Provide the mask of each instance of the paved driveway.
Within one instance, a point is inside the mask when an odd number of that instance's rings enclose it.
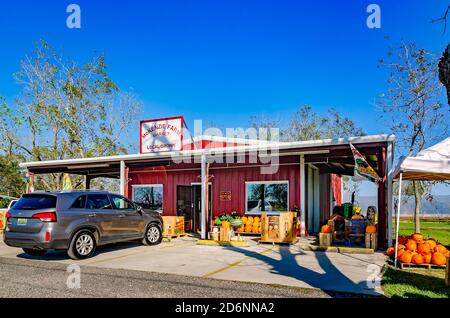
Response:
[[[93,258],[76,262],[68,258],[64,252],[52,252],[42,257],[31,257],[25,254],[19,249],[7,247],[1,240],[0,247],[0,257],[20,259],[25,262],[29,259],[38,259],[54,263],[71,264],[76,263],[80,265],[108,268],[145,271],[185,275],[201,277],[289,286],[365,294],[378,295],[382,293],[379,284],[368,287],[367,280],[375,277],[377,269],[381,270],[385,259],[384,255],[380,253],[363,255],[316,252],[303,250],[299,244],[288,246],[259,245],[250,239],[250,247],[228,247],[196,245],[195,239],[187,237],[163,243],[157,246],[147,247],[134,242],[122,243],[99,248],[96,254]]]

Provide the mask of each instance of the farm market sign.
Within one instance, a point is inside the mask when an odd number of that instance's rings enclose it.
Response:
[[[172,151],[179,151],[182,149],[183,133],[183,126],[184,120],[182,116],[177,117],[165,118],[151,120],[141,121],[140,126],[140,154],[148,153]]]

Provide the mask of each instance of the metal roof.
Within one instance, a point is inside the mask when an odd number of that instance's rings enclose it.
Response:
[[[97,157],[56,160],[28,162],[22,163],[19,166],[32,170],[36,170],[50,168],[67,168],[69,173],[88,168],[108,172],[112,169],[117,170],[121,161],[133,163],[138,163],[142,161],[148,161],[167,160],[186,157],[198,157],[203,154],[215,156],[222,153],[224,155],[235,154],[239,154],[257,151],[267,151],[268,156],[272,151],[283,153],[299,154],[302,153],[308,154],[308,150],[322,149],[327,147],[352,144],[364,144],[394,142],[396,137],[393,135],[382,134],[357,137],[340,138],[290,142],[282,142],[268,143],[264,141],[256,145],[252,144],[234,147],[212,148],[177,151],[165,152],[159,152],[144,154],[133,154]]]

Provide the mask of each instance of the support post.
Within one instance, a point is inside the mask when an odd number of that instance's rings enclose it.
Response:
[[[206,155],[202,153],[201,158],[201,238],[203,239],[207,239],[207,221],[206,217],[207,211],[206,212],[207,204],[206,191],[208,191],[208,184],[206,172],[206,164],[207,166],[206,159]]]
[[[126,168],[125,161],[122,160],[120,163],[120,194],[124,196],[125,195],[126,177]]]
[[[383,179],[378,184],[378,245],[382,248],[386,248],[388,237],[387,238],[388,222],[388,218],[387,207],[388,203],[387,196],[387,182],[386,159],[386,151],[387,147],[382,146],[377,156],[380,163],[378,170],[379,176]]]
[[[396,225],[396,232],[395,251],[394,255],[395,259],[394,260],[395,268],[397,268],[398,245],[399,228],[400,216],[401,201],[402,183],[403,174],[401,171],[399,179],[398,194],[398,204],[397,208]]]
[[[388,247],[392,247],[393,227],[393,192],[392,194],[393,188],[393,172],[394,174],[393,159],[394,156],[393,151],[393,141],[388,143],[387,151],[386,170],[388,174],[387,185],[387,201],[388,199],[387,210],[388,210],[386,214],[388,218]]]
[[[91,176],[87,175],[85,175],[85,189],[88,190],[91,188]]]
[[[306,214],[305,193],[305,186],[306,188],[305,179],[305,163],[304,154],[301,154],[300,157],[300,231],[301,237],[306,237],[307,230],[306,229],[305,214]]]

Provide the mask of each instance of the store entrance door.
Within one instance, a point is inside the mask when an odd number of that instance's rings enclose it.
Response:
[[[194,231],[199,232],[201,231],[201,184],[193,184],[192,187],[192,194],[193,200],[192,198],[193,206],[193,221]],[[211,201],[212,195],[212,188],[210,183],[208,189],[209,190],[208,199],[209,204],[208,205],[209,209],[208,210],[209,221],[210,223],[208,224],[211,224],[212,216],[212,199]]]
[[[185,222],[185,232],[189,232],[193,231],[193,212],[192,191],[192,187],[188,186],[178,185],[177,188],[177,216],[184,216]]]

